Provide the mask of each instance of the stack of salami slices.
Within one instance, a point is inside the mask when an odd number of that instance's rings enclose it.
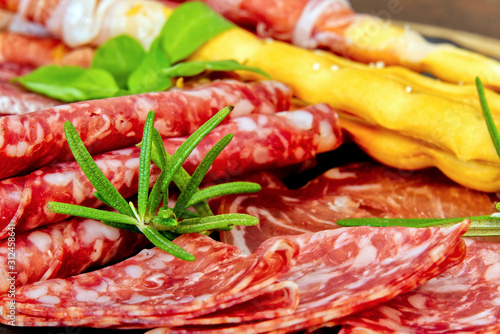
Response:
[[[91,268],[100,267],[134,254],[149,244],[142,234],[116,229],[90,219],[73,218],[51,212],[46,205],[50,200],[93,207],[104,205],[93,196],[95,190],[72,157],[64,136],[63,123],[68,120],[75,126],[99,167],[124,197],[134,196],[137,192],[140,149],[135,146],[140,140],[146,113],[150,110],[156,111],[156,127],[162,134],[167,151],[172,155],[189,135],[220,109],[228,105],[235,105],[231,117],[206,137],[183,165],[191,173],[211,147],[226,134],[233,133],[235,138],[213,164],[205,181],[224,181],[252,171],[277,169],[311,160],[318,153],[334,149],[341,144],[341,136],[336,113],[328,106],[322,104],[291,109],[291,90],[279,82],[267,81],[247,84],[236,80],[219,80],[189,89],[129,96],[62,105],[20,115],[1,116],[0,145],[1,164],[0,199],[0,252],[7,259],[11,250],[9,238],[15,231],[15,267],[8,261],[0,262],[0,292],[8,292],[12,277],[18,286],[41,280],[75,275]],[[158,177],[160,170],[153,164],[151,182]]]

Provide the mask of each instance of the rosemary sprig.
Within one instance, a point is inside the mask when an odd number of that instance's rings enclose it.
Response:
[[[171,241],[181,234],[198,232],[208,234],[212,229],[229,230],[235,225],[256,225],[259,219],[245,214],[226,214],[214,216],[206,201],[211,198],[230,194],[259,191],[261,187],[257,184],[249,182],[235,182],[218,185],[201,190],[198,187],[212,163],[232,138],[231,134],[224,137],[209,151],[191,177],[181,165],[202,139],[210,132],[231,112],[232,108],[228,106],[220,111],[197,130],[180,146],[173,156],[169,156],[166,152],[160,135],[154,127],[154,112],[149,112],[146,120],[141,144],[137,209],[132,202],[128,203],[119,193],[98,167],[87,150],[71,122],[65,122],[65,132],[71,150],[76,160],[89,180],[96,189],[95,197],[119,212],[114,212],[58,202],[48,202],[48,208],[54,212],[99,220],[110,226],[141,232],[157,247],[175,256],[188,261],[195,260],[194,256]],[[168,189],[172,180],[182,192],[174,207],[168,208]],[[149,186],[151,160],[162,170],[150,193]],[[192,206],[197,212],[188,211]]]
[[[423,219],[413,218],[363,218],[341,219],[336,222],[339,226],[372,226],[385,227],[389,226],[422,227],[447,227],[469,218],[471,224],[469,229],[463,236],[500,236],[500,212],[490,215],[469,217],[462,217],[441,219],[437,218],[427,218]],[[497,153],[500,159],[500,135],[494,121],[487,103],[483,85],[480,79],[476,77],[476,85],[480,103],[490,136]],[[500,203],[497,202],[496,209],[500,210]]]

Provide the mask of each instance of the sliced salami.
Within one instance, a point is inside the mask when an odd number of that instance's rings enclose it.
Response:
[[[0,62],[0,81],[3,82],[7,82],[14,78],[15,77],[25,75],[31,72],[34,68],[33,66],[21,64],[14,62],[7,62],[3,61],[5,62]]]
[[[21,199],[25,181],[24,177],[17,177],[0,181],[0,224],[2,231],[14,216],[17,210],[19,203]]]
[[[185,319],[191,332],[196,323],[196,331],[208,331],[224,333],[282,331],[290,331],[318,325],[360,311],[410,290],[436,276],[463,259],[466,247],[460,237],[468,229],[468,221],[449,228],[412,229],[399,227],[380,228],[364,227],[339,229],[269,240],[250,256],[241,255],[236,247],[220,243],[199,235],[185,235],[177,239],[177,243],[197,256],[196,262],[190,265],[156,249],[143,251],[138,255],[113,266],[89,273],[65,279],[55,279],[23,286],[17,290],[17,325],[34,326],[56,325],[106,327],[143,327],[170,326],[170,331],[185,332],[186,328],[178,327]],[[265,289],[279,281],[287,283],[289,289],[295,284],[299,287],[300,301],[294,313],[262,321],[228,325],[201,320],[213,313],[214,319],[221,318],[220,310],[230,308],[229,315],[234,314],[235,306],[257,297],[259,291],[271,292]],[[9,299],[4,295],[1,314],[7,315]],[[5,316],[1,322],[9,323]]]
[[[204,155],[215,143],[228,133],[234,133],[234,139],[222,152],[212,165],[207,174],[207,180],[215,180],[228,179],[251,171],[268,170],[296,164],[314,158],[317,154],[335,149],[341,144],[342,138],[337,114],[332,108],[325,104],[318,104],[298,110],[277,113],[275,116],[263,115],[252,115],[231,119],[228,123],[218,127],[202,141],[191,157],[196,157],[183,166],[188,170],[193,170]],[[177,147],[171,149],[165,140],[167,152],[173,153]],[[185,141],[185,137],[179,140]]]
[[[267,82],[247,84],[232,80],[213,82],[189,91],[174,91],[151,93],[75,103],[47,109],[24,115],[5,116],[0,118],[0,178],[4,178],[35,169],[53,162],[71,159],[72,155],[66,142],[63,127],[65,121],[71,121],[91,153],[96,154],[137,144],[141,140],[143,126],[147,114],[151,109],[156,112],[155,126],[164,137],[176,137],[190,134],[218,111],[227,105],[235,105],[235,112],[232,117],[253,113],[271,114],[278,110],[288,109],[292,93],[289,88],[277,82]]]
[[[391,299],[422,284],[463,260],[466,250],[465,244],[460,237],[468,228],[467,221],[446,229],[433,228],[427,229],[414,229],[398,227],[382,228],[364,227],[339,229],[286,237],[299,243],[301,247],[297,262],[280,280],[290,280],[298,283],[300,298],[299,304],[293,314],[269,320],[222,326],[212,326],[202,325],[195,327],[166,328],[153,330],[148,334],[173,333],[287,333],[327,323],[333,324],[343,317],[363,310]],[[260,246],[265,248],[268,243],[273,243],[275,239],[270,239]]]
[[[9,286],[8,272],[15,272],[16,286],[57,277],[66,277],[78,274],[88,269],[105,265],[122,259],[144,248],[149,242],[142,234],[118,229],[105,225],[98,221],[88,219],[75,218],[65,221],[27,232],[17,234],[15,238],[15,270],[9,270],[7,260],[0,264],[0,294],[6,292]],[[8,259],[9,243],[6,238],[0,244],[0,254],[4,259]]]
[[[251,227],[235,226],[232,231],[221,232],[222,241],[238,245],[244,252],[248,253],[257,248],[259,244],[268,238],[279,235],[299,234],[311,231],[319,231],[338,227],[335,220],[343,218],[378,217],[411,218],[442,218],[484,215],[494,212],[495,199],[484,193],[478,192],[453,183],[436,170],[406,172],[388,168],[374,163],[362,163],[331,169],[299,190],[275,189],[264,189],[257,194],[241,195],[221,200],[220,213],[243,212],[259,217],[259,225]]]
[[[232,132],[235,136],[230,144],[215,161],[204,181],[227,179],[253,171],[276,168],[294,164],[310,159],[321,151],[334,149],[341,143],[340,129],[335,112],[325,105],[317,105],[300,110],[279,113],[275,115],[252,115],[236,118],[218,127],[203,140],[184,165],[187,171],[192,173],[205,155],[215,143],[225,135]],[[9,234],[8,224],[15,226],[17,232],[26,231],[52,222],[56,222],[68,217],[50,212],[45,205],[50,201],[55,201],[94,207],[102,205],[93,195],[94,189],[76,162],[64,162],[42,168],[23,178],[22,195],[12,191],[11,186],[5,182],[0,182],[0,192],[5,183],[5,193],[12,192],[9,196],[18,200],[0,202],[0,210],[5,210],[5,215],[0,221],[0,239],[5,237]],[[94,156],[95,161],[114,186],[126,198],[134,195],[137,191],[140,148],[133,148],[117,150]],[[168,138],[163,141],[170,155],[185,141],[186,137],[180,138]],[[159,169],[152,164],[152,182],[159,174]]]
[[[92,272],[64,279],[54,279],[23,286],[16,290],[16,325],[33,326],[45,326],[50,325],[106,327],[114,326],[133,327],[143,327],[143,322],[150,328],[156,326],[148,323],[152,318],[158,325],[177,323],[194,316],[200,316],[239,304],[264,294],[297,296],[294,292],[296,287],[293,282],[283,285],[274,285],[278,278],[288,271],[297,255],[298,245],[292,240],[279,240],[249,256],[241,255],[237,247],[217,242],[205,236],[197,234],[180,236],[175,242],[196,256],[196,261],[189,263],[174,257],[158,249],[145,250],[135,256],[115,265]],[[6,295],[2,301],[1,314],[6,315],[8,300]],[[279,293],[277,288],[289,290]],[[6,317],[2,317],[2,322],[7,323]],[[293,307],[295,303],[286,302]]]
[[[467,255],[463,262],[423,285],[384,304],[347,318],[343,322],[349,325],[342,332],[343,334],[352,333],[361,333],[366,330],[384,333],[497,333],[500,329],[500,292],[498,288],[500,284],[500,245],[496,243],[479,242],[467,239]]]
[[[19,115],[63,104],[63,102],[33,93],[25,90],[17,86],[7,82],[0,82],[0,115]]]
[[[13,178],[23,180],[21,196],[15,196],[19,200],[0,203],[0,208],[10,213],[14,207],[15,214],[9,219],[10,214],[0,221],[0,238],[5,238],[9,232],[8,226],[15,226],[17,233],[30,230],[50,223],[61,221],[69,216],[57,214],[50,211],[46,206],[48,202],[53,201],[81,205],[89,207],[98,207],[103,204],[94,197],[94,188],[75,161],[55,164],[38,170],[24,177]],[[98,155],[95,159],[96,163],[119,192],[126,198],[137,194],[139,159],[139,149],[135,147],[126,149],[116,150]],[[159,174],[159,169],[153,168],[152,182]],[[0,188],[3,192],[3,186],[8,179],[0,182]]]

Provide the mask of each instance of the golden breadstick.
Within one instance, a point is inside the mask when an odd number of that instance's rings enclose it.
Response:
[[[462,49],[450,44],[434,44],[427,41],[418,33],[406,28],[402,28],[372,16],[360,15],[344,32],[343,40],[345,44],[344,48],[348,56],[359,61],[374,62],[378,59],[384,61],[388,64],[398,64],[419,72],[427,72],[443,80],[456,83],[474,83],[475,77],[479,76],[485,85],[495,90],[500,90],[500,62],[472,51]]]
[[[496,164],[474,160],[465,161],[457,159],[453,154],[390,130],[368,124],[364,122],[341,114],[341,126],[350,133],[353,140],[368,154],[384,164],[398,168],[409,170],[413,170],[431,167],[437,167],[452,180],[470,188],[482,191],[495,192],[500,191],[500,162]]]
[[[344,59],[321,52],[308,51],[280,42],[268,40],[260,40],[248,32],[236,28],[223,33],[202,47],[191,59],[196,60],[235,59],[250,66],[256,66],[267,72],[272,78],[290,85],[298,98],[310,103],[326,102],[335,108],[346,113],[355,115],[368,123],[391,130],[422,143],[423,146],[436,147],[464,163],[465,169],[469,162],[480,161],[495,164],[500,162],[492,143],[473,86],[463,86],[447,84],[396,68],[375,69],[359,64],[354,65]],[[494,117],[500,117],[500,97],[488,90],[487,95]],[[490,174],[492,183],[496,176]],[[382,156],[373,156],[382,161]],[[406,165],[400,168],[413,168]],[[243,74],[249,78],[254,75]],[[461,183],[466,181],[455,179]],[[395,168],[400,166],[394,163]]]

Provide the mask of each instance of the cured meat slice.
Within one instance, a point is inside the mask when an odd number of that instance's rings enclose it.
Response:
[[[500,244],[494,243],[478,242],[466,238],[467,254],[463,262],[423,285],[386,303],[345,319],[342,323],[350,325],[340,333],[363,333],[372,330],[381,333],[497,333],[500,329],[500,307],[498,302],[500,295],[498,287],[500,283]]]
[[[24,185],[24,177],[17,177],[0,181],[0,225],[3,230],[8,223],[14,216],[21,198]]]
[[[137,255],[122,262],[99,270],[65,279],[54,279],[23,286],[16,290],[16,325],[33,326],[53,325],[106,327],[121,325],[131,327],[141,327],[142,321],[148,322],[148,316],[161,323],[177,322],[195,315],[200,316],[247,301],[247,296],[254,298],[263,293],[277,293],[267,289],[289,269],[298,253],[298,245],[292,240],[279,240],[249,256],[241,255],[237,247],[217,242],[205,236],[197,234],[179,236],[175,241],[179,245],[196,256],[196,261],[188,263],[158,249],[144,250]],[[6,315],[5,311],[8,303],[8,299],[6,295],[1,302],[2,314]],[[290,283],[284,287],[292,292],[294,284]],[[2,322],[7,323],[6,318],[2,317]]]
[[[241,195],[223,199],[219,209],[220,213],[238,212],[251,214],[259,218],[259,225],[252,227],[235,226],[232,231],[221,232],[221,239],[226,242],[235,244],[247,253],[257,248],[260,243],[273,236],[295,234],[337,228],[336,219],[348,218],[376,217],[397,218],[445,218],[484,215],[494,212],[494,197],[458,185],[450,181],[436,170],[413,172],[395,170],[373,163],[361,163],[332,169],[312,181],[304,187],[298,190],[264,189],[257,194]]]
[[[3,82],[7,82],[14,78],[14,77],[19,76],[25,75],[29,73],[34,69],[32,66],[20,64],[15,62],[7,62],[3,61],[5,62],[0,62],[0,81]]]
[[[463,260],[466,250],[465,243],[459,237],[469,228],[466,221],[449,228],[414,229],[398,227],[380,228],[367,227],[345,228],[286,237],[299,243],[301,247],[296,264],[280,280],[293,280],[298,284],[300,297],[299,305],[293,314],[263,321],[224,326],[196,326],[158,329],[148,332],[149,334],[172,333],[287,333],[327,323],[334,324],[335,320],[387,301],[422,284]],[[260,246],[264,247],[276,239],[270,239]]]
[[[210,135],[204,138],[192,156],[196,156],[196,159],[190,160],[184,165],[187,170],[195,170],[196,164],[212,146],[226,134],[233,133],[235,138],[221,153],[212,165],[207,174],[207,180],[215,180],[226,179],[246,173],[244,172],[274,169],[299,163],[314,158],[316,154],[333,150],[341,145],[342,139],[337,113],[326,104],[318,104],[301,109],[277,113],[275,116],[263,115],[252,115],[231,119],[228,123],[215,128]],[[167,144],[166,148],[169,153],[173,153],[177,147],[171,149]],[[185,141],[184,137],[178,141]],[[175,139],[168,143],[175,143]]]
[[[93,196],[95,190],[77,163],[75,161],[56,164],[40,169],[26,176],[12,179],[17,180],[15,193],[10,194],[9,201],[0,201],[0,210],[8,212],[0,221],[0,238],[5,238],[9,232],[9,226],[15,226],[17,233],[30,230],[43,225],[60,221],[68,217],[67,215],[55,214],[46,207],[47,202],[54,201],[75,204],[91,207],[97,207],[103,204]],[[111,182],[125,198],[132,196],[137,193],[139,160],[139,147],[112,151],[96,156],[95,161],[103,172]],[[11,179],[7,179],[0,182],[0,190],[7,193],[10,188],[6,186]],[[154,173],[151,180],[154,181],[159,174],[158,169],[153,169]]]
[[[258,170],[276,168],[301,162],[310,159],[320,152],[336,148],[341,143],[339,125],[335,112],[325,105],[316,105],[300,110],[279,113],[275,115],[252,115],[236,118],[218,127],[205,138],[184,164],[187,171],[192,173],[205,155],[215,143],[225,135],[232,132],[235,136],[232,142],[215,161],[204,181],[229,179],[235,176]],[[24,177],[19,177],[22,186],[18,185],[15,193],[7,181],[0,182],[0,191],[8,192],[13,201],[0,202],[0,210],[5,213],[0,221],[0,239],[5,237],[9,234],[8,224],[15,226],[17,233],[67,218],[67,216],[54,214],[45,207],[49,201],[55,201],[94,207],[102,205],[93,195],[94,189],[76,162],[64,162],[42,168]],[[129,197],[137,193],[139,159],[140,149],[136,147],[112,151],[95,156],[94,160],[118,191],[125,197]],[[168,138],[163,141],[168,153],[173,154],[186,138]],[[152,183],[159,174],[159,169],[152,164]],[[18,193],[21,188],[23,193]]]
[[[94,268],[118,261],[144,248],[150,243],[142,234],[118,229],[105,225],[98,221],[88,219],[75,218],[65,221],[27,232],[17,234],[15,238],[15,270],[9,270],[7,260],[0,264],[0,295],[9,289],[9,272],[15,272],[16,286],[57,277],[66,277],[78,274],[90,268]],[[6,260],[9,252],[9,242],[7,238],[0,243],[0,253]]]
[[[27,65],[37,67],[50,64],[71,65],[86,67],[90,65],[94,53],[94,49],[89,47],[84,47],[72,49],[67,46],[59,40],[54,38],[33,36],[9,32],[0,32],[0,61],[5,62],[11,62],[23,65]]]
[[[210,83],[188,91],[171,91],[156,93],[150,93],[74,103],[47,109],[24,115],[5,116],[0,118],[0,179],[38,168],[52,162],[71,159],[71,154],[64,135],[63,125],[65,121],[71,121],[92,155],[137,144],[140,140],[147,112],[153,109],[156,113],[155,126],[164,137],[176,137],[190,134],[218,111],[227,105],[235,105],[235,111],[232,117],[253,113],[273,113],[278,110],[288,109],[292,93],[289,88],[277,82],[266,82],[247,84],[231,80]]]
[[[63,102],[53,99],[34,93],[25,90],[15,85],[5,82],[0,82],[0,116],[5,115],[17,115],[35,111],[63,104]]]
[[[51,34],[60,38],[68,45],[75,46],[91,44],[97,45],[102,43],[114,36],[125,34],[138,38],[147,50],[153,40],[158,36],[166,20],[169,13],[160,2],[148,0],[134,0],[130,1],[112,0],[103,2],[92,0],[60,1],[62,0],[40,1],[24,0],[22,6],[18,6],[18,0],[9,6],[11,10],[18,10],[24,18],[42,24]]]

